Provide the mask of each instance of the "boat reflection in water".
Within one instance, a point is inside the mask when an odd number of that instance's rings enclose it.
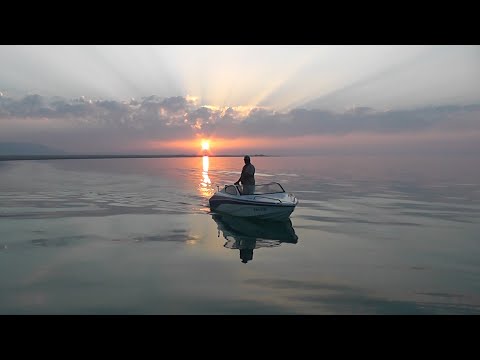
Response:
[[[223,247],[231,249],[238,249],[240,252],[240,258],[244,264],[253,259],[253,253],[254,249],[269,247],[276,247],[281,245],[281,243],[297,243],[298,237],[295,233],[290,219],[281,222],[277,221],[254,220],[223,214],[212,214],[213,219],[217,224],[219,238],[222,231],[223,237],[227,240]]]

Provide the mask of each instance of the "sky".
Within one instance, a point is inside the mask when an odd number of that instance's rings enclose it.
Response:
[[[127,153],[194,154],[200,152],[202,140],[209,140],[211,154],[243,153],[290,154],[357,153],[478,153],[480,146],[480,46],[334,45],[328,46],[298,45],[206,46],[114,45],[47,45],[23,46],[1,45],[0,50],[0,142],[23,142],[36,143],[73,153]]]

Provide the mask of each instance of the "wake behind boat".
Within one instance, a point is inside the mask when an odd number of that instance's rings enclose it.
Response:
[[[241,185],[225,185],[224,188],[218,190],[209,200],[210,207],[212,211],[230,214],[234,216],[247,217],[270,220],[283,220],[288,219],[298,203],[298,199],[291,193],[286,193],[283,187],[277,182],[255,185],[252,194],[243,194]]]

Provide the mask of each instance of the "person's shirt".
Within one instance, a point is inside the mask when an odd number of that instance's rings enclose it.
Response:
[[[249,164],[245,164],[242,169],[241,180],[242,184],[245,185],[255,185],[255,180],[254,176],[255,172],[255,168],[250,162]]]

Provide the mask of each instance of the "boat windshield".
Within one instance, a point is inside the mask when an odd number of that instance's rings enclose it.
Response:
[[[278,183],[273,182],[273,183],[255,185],[254,195],[255,194],[268,194],[279,193],[283,193],[285,192],[282,186]]]

